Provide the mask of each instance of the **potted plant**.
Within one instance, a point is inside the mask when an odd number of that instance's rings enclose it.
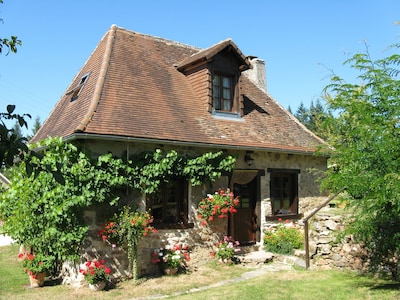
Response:
[[[234,257],[237,252],[241,252],[239,247],[240,243],[238,241],[234,241],[231,236],[224,236],[224,240],[216,244],[216,249],[214,253],[212,254],[218,258],[220,262],[230,264],[234,262]]]
[[[161,269],[165,274],[170,275],[176,274],[180,270],[178,269],[186,268],[186,262],[190,260],[190,256],[188,250],[188,246],[180,244],[176,244],[170,247],[169,245],[164,248],[157,249],[153,251],[152,256],[152,262],[159,265]]]
[[[54,265],[55,260],[55,256],[45,255],[38,253],[34,254],[30,253],[27,254],[21,253],[18,255],[18,259],[22,261],[22,266],[24,267],[24,271],[29,275],[31,287],[40,287],[44,285],[44,281],[48,271],[52,269]]]
[[[88,283],[89,284],[89,288],[93,290],[103,290],[108,280],[111,273],[111,269],[105,266],[104,262],[106,261],[103,260],[99,261],[89,261],[84,264],[84,268],[79,270],[79,272],[83,275],[85,279]]]
[[[205,226],[208,222],[212,221],[216,218],[228,218],[229,213],[236,213],[237,211],[236,207],[239,205],[239,196],[235,197],[233,193],[228,188],[226,191],[221,189],[213,194],[209,194],[199,202],[198,207],[198,217],[203,220],[201,224]]]

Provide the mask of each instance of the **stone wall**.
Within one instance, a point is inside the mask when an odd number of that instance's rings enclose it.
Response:
[[[228,228],[228,219],[218,219],[206,226],[200,225],[200,220],[195,220],[193,228],[181,229],[163,229],[142,238],[139,243],[138,252],[137,263],[138,276],[158,275],[159,271],[158,266],[152,263],[151,255],[155,249],[163,248],[168,245],[172,246],[176,244],[188,245],[190,253],[191,259],[188,263],[188,268],[195,268],[211,259],[210,253],[216,243],[222,240],[223,236],[227,234]],[[104,221],[98,218],[95,210],[85,211],[85,220],[89,226],[88,237],[84,245],[81,264],[74,264],[70,262],[64,263],[63,270],[63,283],[78,287],[85,285],[84,277],[79,273],[79,268],[82,268],[84,263],[91,260],[105,260],[105,264],[112,269],[113,278],[117,281],[122,279],[131,277],[128,271],[128,260],[126,248],[122,247],[112,248],[110,244],[101,240],[97,233],[101,228]]]
[[[350,217],[349,215],[330,213],[329,208],[325,208],[324,210],[314,216],[309,222],[309,226],[310,230],[309,235],[309,241],[310,265],[312,268],[329,269],[350,269],[361,270],[364,268],[363,263],[363,251],[359,244],[356,243],[351,235],[345,235],[344,232],[346,224]]]
[[[326,158],[309,155],[297,155],[274,152],[253,152],[251,156],[254,160],[252,166],[248,166],[244,159],[245,151],[227,150],[229,154],[237,157],[236,168],[240,170],[265,170],[265,175],[260,177],[260,200],[256,204],[256,211],[259,230],[257,234],[258,246],[262,246],[263,232],[269,226],[265,221],[265,217],[272,214],[270,202],[270,175],[267,171],[268,168],[291,169],[299,169],[300,173],[298,178],[299,194],[299,213],[305,214],[323,200],[320,194],[316,170],[323,171],[326,167]],[[229,176],[223,176],[211,185],[206,185],[195,187],[189,187],[189,222],[194,224],[193,228],[181,229],[160,230],[156,233],[148,236],[140,241],[138,252],[138,272],[140,276],[157,274],[157,268],[151,261],[151,254],[154,249],[177,243],[188,244],[191,249],[191,263],[193,267],[210,259],[210,252],[214,244],[222,239],[224,235],[228,234],[228,224],[226,219],[218,220],[219,224],[203,227],[197,219],[196,208],[199,201],[208,193],[212,193],[219,188],[226,189],[229,183]],[[108,266],[112,267],[115,278],[129,277],[126,251],[122,247],[113,249],[98,237],[97,233],[106,219],[102,214],[102,210],[108,212],[109,208],[96,207],[86,213],[86,221],[89,226],[89,236],[82,250],[82,262],[95,259],[105,259]],[[145,150],[153,150],[155,145],[149,145],[122,142],[88,141],[88,145],[92,150],[94,156],[104,153],[111,152],[119,156],[123,153],[127,156]],[[77,285],[82,284],[82,278],[78,271],[79,267],[66,263],[64,270],[65,283]],[[214,149],[196,149],[189,147],[181,147],[176,151],[199,154],[208,151],[217,151]],[[135,199],[143,204],[142,195],[123,195],[124,205]],[[161,146],[165,151],[172,149],[171,146]]]

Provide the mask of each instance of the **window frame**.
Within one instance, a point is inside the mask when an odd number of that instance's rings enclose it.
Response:
[[[270,173],[270,196],[273,216],[291,216],[299,214],[299,205],[298,200],[299,196],[298,175],[301,171],[298,169],[270,169],[266,170]],[[285,188],[289,188],[288,192],[287,190],[289,201],[289,205],[285,205]],[[277,198],[275,193],[276,189],[279,189],[279,208],[276,207],[276,202]],[[279,187],[274,186],[274,179],[278,179],[279,183]],[[285,185],[285,179],[287,179],[287,185]]]
[[[72,89],[67,92],[67,94],[72,94],[70,100],[70,102],[77,100],[83,88],[86,84],[91,73],[92,72],[87,72],[89,73],[84,74],[81,78],[78,85]]]
[[[149,209],[154,219],[153,224],[157,229],[191,228],[195,225],[189,222],[188,199],[188,186],[189,182],[185,178],[182,177],[174,179],[161,183],[159,188],[155,193],[146,195],[146,208]],[[172,208],[176,215],[171,215],[178,218],[173,221],[169,220],[169,213],[171,210],[168,206],[175,206],[175,212]],[[170,201],[171,197],[175,197],[176,202]],[[159,211],[156,214],[156,205]]]
[[[218,72],[215,72],[212,77],[212,103],[213,111],[217,112],[221,112],[230,113],[234,112],[235,105],[234,101],[235,93],[235,75],[226,74]],[[224,98],[224,79],[228,79],[230,84],[229,91],[229,98]],[[230,109],[224,109],[224,102],[229,100],[230,105]],[[215,84],[214,81],[218,76],[218,85]],[[215,95],[217,90],[220,92],[218,96]],[[220,104],[218,109],[216,103]],[[215,88],[218,87],[218,89]]]

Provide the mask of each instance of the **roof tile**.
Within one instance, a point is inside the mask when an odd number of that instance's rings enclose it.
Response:
[[[244,75],[241,80],[241,92],[244,96],[244,115],[240,120],[218,119],[208,112],[207,104],[195,91],[189,79],[178,70],[176,66],[183,67],[199,58],[227,45],[234,45],[232,41],[226,40],[203,51],[197,48],[171,41],[134,32],[113,26],[104,36],[66,91],[77,85],[84,74],[91,73],[77,100],[70,102],[70,95],[63,95],[31,142],[36,142],[48,136],[72,136],[77,132],[83,132],[87,134],[108,135],[119,137],[141,138],[159,140],[243,147],[252,147],[262,149],[276,149],[307,152],[312,151],[323,141],[309,131],[268,94],[259,88],[248,78]],[[247,58],[237,49],[240,56],[248,63]],[[99,89],[98,96],[94,94]]]

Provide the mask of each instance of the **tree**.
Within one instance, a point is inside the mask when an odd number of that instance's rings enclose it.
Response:
[[[27,127],[27,123],[25,119],[31,115],[27,114],[20,115],[14,113],[15,109],[15,105],[7,105],[7,113],[0,113],[0,166],[11,166],[14,164],[14,160],[17,155],[20,159],[24,159],[30,152],[26,144],[27,139],[17,133],[19,132],[14,128],[9,129],[6,124],[4,120],[16,120],[18,128]]]
[[[327,188],[334,192],[345,186],[350,197],[349,206],[354,209],[354,223],[350,226],[351,231],[359,241],[363,243],[370,254],[371,271],[389,270],[389,275],[399,281],[400,221],[400,116],[400,86],[399,73],[400,55],[394,54],[379,60],[372,60],[367,49],[366,53],[357,54],[345,62],[359,72],[358,79],[362,82],[358,84],[348,83],[336,75],[331,78],[331,84],[326,87],[326,98],[329,109],[334,110],[337,115],[335,122],[335,136],[329,142],[334,147],[329,162],[330,166],[322,183],[322,188]],[[391,49],[398,50],[400,45],[396,45]]]
[[[56,257],[58,261],[79,258],[80,248],[87,235],[88,226],[84,221],[83,210],[92,204],[107,201],[115,204],[117,199],[115,190],[119,187],[128,185],[128,177],[124,175],[127,166],[119,159],[115,159],[109,154],[100,156],[95,160],[91,160],[90,155],[72,144],[63,142],[61,138],[49,138],[41,142],[36,146],[43,148],[44,153],[39,163],[52,170],[58,170],[63,178],[63,185],[58,182],[50,172],[38,172],[35,176],[26,172],[25,161],[11,171],[11,184],[0,195],[0,216],[4,219],[3,229],[17,242],[31,248],[34,252]]]
[[[16,37],[18,36],[12,36],[9,38],[0,38],[0,54],[3,53],[3,47],[7,48],[8,52],[7,50],[6,56],[9,52],[16,53],[17,51],[17,46],[21,46],[22,44],[22,42]],[[4,0],[0,0],[0,4],[2,4]],[[1,22],[4,20],[0,19],[0,23]]]
[[[309,113],[309,111],[305,106],[303,102],[301,102],[294,115],[297,119],[307,127],[308,123]]]
[[[318,99],[315,105],[312,100],[309,109],[301,102],[299,107],[294,115],[298,120],[310,130],[320,137],[325,140],[329,140],[332,133],[332,122],[334,122],[334,117],[330,111],[325,108],[320,99]]]
[[[12,129],[13,133],[15,134],[17,138],[23,138],[23,135],[21,127],[18,121],[16,120],[14,123],[14,125]]]
[[[13,165],[15,156],[20,155],[20,158],[22,158],[24,153],[28,152],[28,149],[25,143],[26,141],[17,129],[25,126],[27,128],[26,118],[30,118],[30,114],[24,114],[22,115],[14,113],[15,109],[15,105],[8,105],[5,113],[0,113],[0,167],[5,166],[3,165],[9,166]],[[8,49],[7,55],[11,50],[12,54],[17,52],[17,46],[22,45],[21,41],[15,36],[11,36],[11,39],[4,38],[0,38],[0,54],[3,53],[3,49],[4,47]],[[17,120],[13,129],[9,129],[4,121],[5,120]],[[0,0],[0,4],[2,4],[4,0]],[[0,19],[1,23],[4,20]]]
[[[34,121],[34,122],[33,126],[31,130],[31,134],[27,136],[27,139],[30,140],[37,132],[40,128],[42,124],[41,123],[40,118],[41,117],[37,116]]]

